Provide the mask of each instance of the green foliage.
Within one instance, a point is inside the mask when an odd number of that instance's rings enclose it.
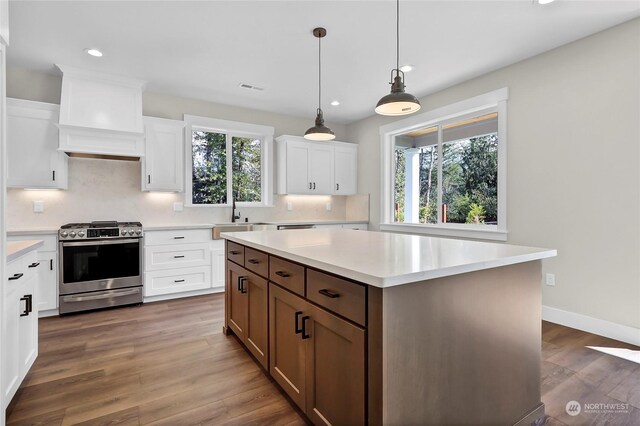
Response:
[[[483,224],[485,217],[485,211],[484,207],[476,203],[472,203],[469,211],[466,218],[466,223],[475,224]]]
[[[261,199],[261,141],[257,139],[248,138],[232,137],[232,167],[233,193],[236,201],[251,202],[259,202]]]

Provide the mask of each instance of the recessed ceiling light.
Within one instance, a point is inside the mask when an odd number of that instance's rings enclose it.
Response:
[[[552,3],[555,0],[536,0],[537,3],[541,5],[544,5]]]
[[[405,73],[413,70],[413,66],[411,65],[405,65],[401,67],[400,66],[400,70]]]
[[[96,57],[102,57],[103,55],[104,54],[100,51],[96,49],[86,49],[85,52],[90,55]]]
[[[331,102],[330,105],[335,106],[341,105],[340,104],[340,102],[336,100],[335,100]]]

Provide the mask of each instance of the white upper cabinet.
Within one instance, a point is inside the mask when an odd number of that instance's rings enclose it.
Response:
[[[0,42],[7,46],[9,45],[9,0],[0,0]]]
[[[184,163],[183,159],[184,145],[184,122],[150,117],[144,117],[145,131],[145,155],[142,161],[142,191],[171,191],[178,192],[183,191]]]
[[[57,65],[63,71],[60,110],[60,150],[72,153],[139,157],[144,155],[144,131],[142,111],[142,90],[145,82],[134,79],[77,69],[72,67]]]
[[[357,193],[357,145],[353,144],[341,144],[334,147],[334,169],[335,171],[333,193],[337,195],[348,195]]]
[[[357,145],[339,142],[312,142],[296,136],[283,135],[277,138],[277,190],[279,194],[351,195],[357,192]]]
[[[67,156],[64,152],[58,151],[58,128],[57,128],[59,109],[58,105],[8,98],[7,103],[7,130],[8,186],[22,188],[48,188],[67,189],[67,179],[68,161]]]

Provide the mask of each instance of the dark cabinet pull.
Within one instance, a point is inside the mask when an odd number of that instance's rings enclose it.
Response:
[[[291,276],[290,274],[284,271],[276,271],[275,274],[281,277],[286,278]]]
[[[186,256],[182,255],[176,255],[173,257],[177,259],[178,258],[183,258]]]
[[[340,191],[340,184],[338,183],[336,183],[336,191]]]
[[[29,306],[28,297],[26,296],[20,298],[20,301],[25,301],[25,308],[23,312],[18,316],[22,317],[30,315],[29,314]]]
[[[177,239],[183,239],[186,237],[182,236],[175,236],[172,238]]]
[[[237,255],[241,253],[241,252],[236,250],[232,250],[228,252],[232,255]]]
[[[28,264],[28,268],[33,268],[39,266],[40,264],[39,262],[35,262],[33,263],[29,265]]]
[[[310,191],[312,188],[312,184],[313,183],[309,182],[309,187]]]
[[[15,274],[11,277],[8,278],[8,280],[16,280],[20,278],[25,274],[21,273],[18,273],[16,274]]]
[[[148,184],[152,183],[151,182],[151,177],[152,176],[148,175]]]
[[[248,259],[247,262],[253,264],[258,264],[261,262],[257,259]]]
[[[246,294],[247,292],[246,284],[247,278],[245,277],[241,277],[240,280],[240,291],[242,294]]]
[[[52,173],[52,180],[54,181],[56,180],[55,175],[55,170],[53,170]]]
[[[340,297],[340,295],[339,293],[335,293],[327,289],[320,289],[318,292],[323,295],[330,298],[336,298]]]
[[[317,189],[316,188],[316,184],[317,183],[313,182],[313,190]]]
[[[306,316],[302,317],[302,339],[304,340],[310,338],[310,336],[307,332],[306,325],[306,321],[310,319],[310,317],[309,316]]]
[[[27,297],[27,305],[28,313],[31,313],[33,310],[33,295],[28,295],[24,296]]]
[[[184,279],[180,279],[178,280],[174,280],[175,283],[185,282],[185,281]]]
[[[303,332],[303,329],[298,327],[299,322],[299,318],[303,313],[302,311],[298,311],[296,312],[295,313],[295,334],[299,334]]]
[[[53,271],[53,259],[50,259],[50,270]]]

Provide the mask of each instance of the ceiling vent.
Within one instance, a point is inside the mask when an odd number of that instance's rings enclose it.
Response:
[[[261,87],[256,86],[244,83],[240,83],[239,85],[241,88],[253,90],[258,91],[264,91],[265,89]]]

